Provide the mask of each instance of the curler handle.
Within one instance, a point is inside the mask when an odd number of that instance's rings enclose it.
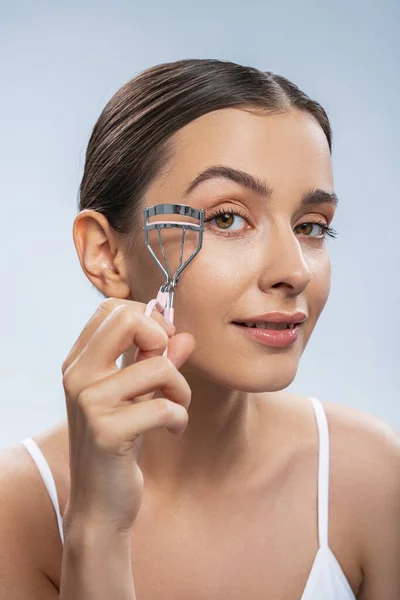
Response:
[[[150,301],[146,306],[145,315],[150,316],[152,315],[154,309],[157,309],[164,317],[166,319],[173,323],[174,315],[174,308],[170,308],[166,307],[166,303],[168,295],[168,292],[158,292],[157,298]],[[167,357],[167,347],[162,355]]]
[[[164,311],[164,318],[171,322],[173,325],[174,321],[174,308],[170,308],[166,307]]]

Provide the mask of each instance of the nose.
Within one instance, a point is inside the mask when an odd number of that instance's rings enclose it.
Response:
[[[306,289],[312,278],[312,273],[306,258],[302,244],[290,226],[288,228],[287,224],[275,225],[269,229],[267,236],[266,242],[263,246],[264,250],[263,257],[263,267],[260,279],[260,287],[265,291],[271,288],[286,288],[290,292],[297,295]]]

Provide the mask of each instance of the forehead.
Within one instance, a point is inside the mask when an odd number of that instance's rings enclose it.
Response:
[[[262,115],[235,108],[227,108],[208,113],[196,119],[179,130],[172,138],[172,155],[167,168],[157,181],[159,185],[175,194],[183,191],[189,181],[205,168],[214,164],[222,164],[248,172],[267,180],[273,188],[282,189],[319,187],[333,190],[333,180],[331,160],[327,139],[321,127],[312,115],[303,111],[293,110],[278,114]]]

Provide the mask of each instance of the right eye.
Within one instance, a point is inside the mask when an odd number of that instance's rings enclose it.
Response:
[[[216,224],[213,228],[220,232],[227,231],[228,235],[231,232],[243,231],[244,227],[231,228],[235,221],[235,217],[240,219],[243,221],[248,221],[248,217],[236,209],[230,208],[228,209],[220,208],[205,219],[205,223],[209,223],[215,221]]]

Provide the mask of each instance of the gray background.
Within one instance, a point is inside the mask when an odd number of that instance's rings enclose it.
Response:
[[[332,287],[330,297],[301,361],[297,377],[289,389],[327,401],[346,404],[378,416],[400,431],[400,413],[395,375],[399,370],[399,241],[399,203],[397,181],[399,166],[399,3],[354,1],[248,2],[223,1],[138,3],[117,1],[63,2],[0,2],[0,116],[1,289],[0,302],[0,447],[9,446],[66,418],[61,376],[61,363],[101,299],[81,270],[72,240],[72,224],[77,212],[77,192],[82,172],[85,148],[92,128],[103,106],[122,84],[149,65],[190,57],[226,59],[283,74],[323,105],[330,116],[334,140],[333,160],[336,188],[340,203],[333,225],[339,232],[337,240],[328,240],[332,264]]]

